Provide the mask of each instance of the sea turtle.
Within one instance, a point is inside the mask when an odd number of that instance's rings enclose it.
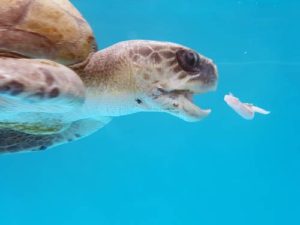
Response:
[[[212,61],[191,49],[175,43],[143,40],[134,40],[121,42],[98,52],[93,33],[89,25],[71,3],[67,0],[0,0],[0,153],[9,152],[43,150],[61,144],[73,141],[91,134],[104,126],[114,117],[143,111],[166,112],[188,121],[196,121],[208,115],[210,111],[201,109],[192,103],[192,97],[194,93],[204,93],[215,89],[218,77],[216,67]]]

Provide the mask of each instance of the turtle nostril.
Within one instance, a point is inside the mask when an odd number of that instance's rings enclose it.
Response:
[[[207,67],[207,72],[210,76],[215,77],[216,77],[217,74],[215,66],[211,64],[208,64]]]
[[[210,62],[205,61],[201,62],[201,63],[199,67],[200,69],[200,78],[203,82],[207,84],[214,83],[217,81],[217,70],[215,65]]]

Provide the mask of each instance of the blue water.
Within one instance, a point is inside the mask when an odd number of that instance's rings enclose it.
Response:
[[[196,101],[207,107],[212,107],[213,111],[210,117],[200,123],[190,124],[165,114],[145,113],[118,118],[97,133],[85,139],[47,151],[38,153],[5,155],[0,157],[0,225],[300,225],[300,146],[299,141],[300,87],[300,24],[300,2],[296,0],[227,1],[165,0],[124,0],[92,1],[74,0],[73,2],[92,25],[101,48],[125,39],[149,39],[173,41],[189,46],[211,58],[218,64],[220,80],[217,92],[199,96]],[[229,91],[246,101],[255,103],[273,112],[268,116],[258,116],[252,121],[244,120],[234,113],[223,101],[223,95]]]

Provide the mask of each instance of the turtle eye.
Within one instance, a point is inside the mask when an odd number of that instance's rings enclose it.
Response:
[[[200,57],[199,56],[196,52],[189,50],[180,50],[176,52],[177,60],[182,69],[191,74],[194,74],[199,72]]]

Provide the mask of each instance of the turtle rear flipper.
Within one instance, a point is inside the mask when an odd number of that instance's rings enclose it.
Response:
[[[70,124],[68,128],[61,132],[55,134],[47,135],[38,135],[30,134],[10,129],[0,129],[0,153],[11,153],[25,151],[34,151],[45,150],[49,148],[69,142],[74,141],[89,135],[95,132],[100,129],[107,124],[111,120],[108,118],[103,118],[103,120],[99,120],[85,119],[74,122]]]
[[[1,118],[1,113],[40,112],[49,113],[63,113],[73,110],[82,105],[85,98],[85,87],[81,80],[75,72],[64,66],[48,60],[26,59],[20,59],[0,58],[0,120]]]

